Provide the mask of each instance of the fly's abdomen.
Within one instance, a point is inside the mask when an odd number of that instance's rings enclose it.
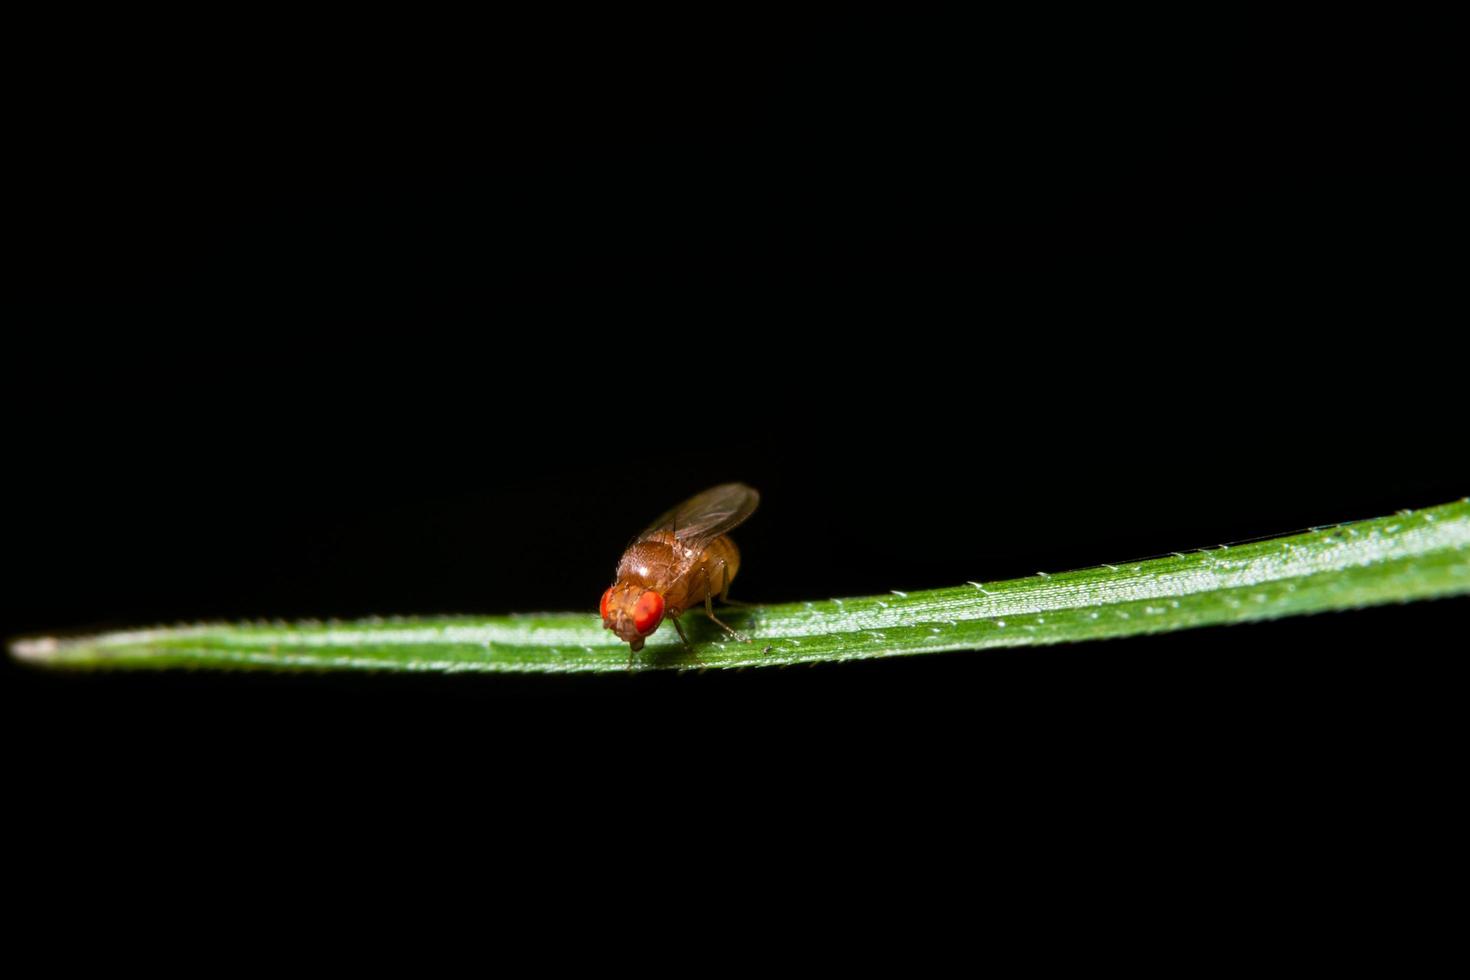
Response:
[[[718,597],[727,583],[733,581],[739,568],[741,554],[732,539],[722,534],[707,545],[698,563],[691,574],[690,604],[701,603],[707,595]]]

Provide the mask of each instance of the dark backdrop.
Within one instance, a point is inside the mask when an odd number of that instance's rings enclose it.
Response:
[[[711,483],[739,478],[763,490],[763,508],[738,537],[746,555],[736,594],[750,600],[793,600],[996,579],[1189,548],[1444,502],[1470,492],[1463,447],[1460,264],[1444,246],[1465,215],[1450,191],[1465,171],[1445,140],[1447,101],[1420,36],[1329,39],[1276,47],[1212,27],[993,23],[958,31],[804,30],[775,45],[697,38],[635,50],[601,42],[464,44],[323,33],[292,49],[226,30],[163,50],[92,42],[34,80],[20,288],[26,304],[7,337],[7,634],[211,619],[594,608],[626,537],[670,503]],[[571,818],[615,839],[780,831],[794,801],[845,801],[862,827],[893,810],[959,823],[1024,812],[1065,834],[1070,814],[1118,813],[1167,799],[1180,834],[1200,815],[1327,799],[1435,760],[1465,600],[1090,645],[733,674],[576,678],[46,675],[4,666],[8,753],[56,812],[152,799],[273,819],[345,795],[379,816],[424,808],[462,827]]]

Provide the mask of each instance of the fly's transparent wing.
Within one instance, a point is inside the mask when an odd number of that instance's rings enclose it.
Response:
[[[698,551],[715,538],[744,522],[756,509],[760,499],[757,491],[745,484],[730,483],[714,487],[693,497],[665,513],[640,534],[636,540],[641,541],[662,532],[672,531],[678,541],[688,548]]]

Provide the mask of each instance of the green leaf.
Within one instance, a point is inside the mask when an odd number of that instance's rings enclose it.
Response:
[[[696,609],[684,615],[693,648],[684,650],[674,630],[662,628],[633,659],[635,669],[763,666],[1059,643],[1241,622],[1470,593],[1470,498],[1434,508],[1277,538],[1062,573],[925,591],[723,610],[721,616],[753,642],[730,641]],[[604,630],[594,612],[474,617],[376,619],[353,622],[195,625],[111,633],[75,638],[32,638],[11,642],[12,655],[23,662],[56,667],[161,668],[187,667],[327,670],[572,672],[625,671],[629,650]]]

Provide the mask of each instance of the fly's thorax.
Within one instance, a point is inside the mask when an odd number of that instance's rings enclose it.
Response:
[[[666,588],[679,563],[673,542],[654,539],[648,539],[634,544],[627,549],[618,566],[616,576],[619,583],[632,583],[651,588]]]

